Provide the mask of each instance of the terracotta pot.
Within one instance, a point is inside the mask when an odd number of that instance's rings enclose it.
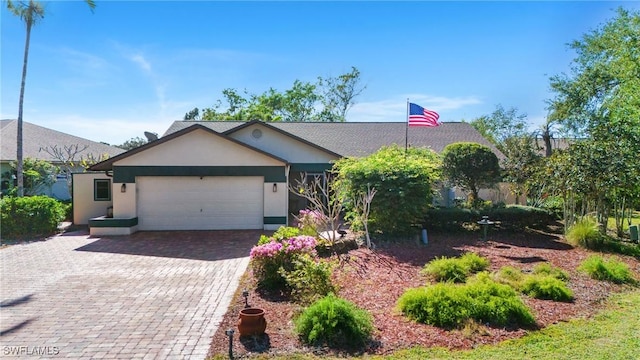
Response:
[[[240,311],[238,326],[240,336],[256,335],[260,335],[264,334],[267,325],[266,320],[264,317],[265,313],[263,309],[255,308],[245,308]]]

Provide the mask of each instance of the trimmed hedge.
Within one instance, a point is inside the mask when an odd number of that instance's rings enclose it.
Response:
[[[56,232],[59,224],[65,219],[66,206],[62,203],[52,198],[45,196],[33,196],[31,197],[5,197],[0,201],[1,227],[1,234],[2,238],[14,238],[30,236],[43,236],[50,235]]]
[[[428,229],[453,230],[459,230],[464,229],[464,224],[473,224],[482,219],[482,216],[488,216],[489,220],[499,222],[502,228],[515,229],[523,229],[527,227],[539,227],[553,222],[557,220],[556,215],[551,211],[544,209],[527,206],[515,205],[509,205],[504,207],[497,207],[479,210],[462,208],[440,208],[428,210],[424,220],[423,226]]]

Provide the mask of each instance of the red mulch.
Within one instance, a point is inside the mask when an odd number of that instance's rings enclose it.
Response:
[[[397,300],[406,289],[424,285],[427,279],[419,273],[425,263],[437,257],[446,256],[455,256],[471,251],[490,259],[492,272],[507,264],[524,270],[531,269],[540,262],[549,262],[554,266],[564,269],[570,275],[569,286],[573,291],[575,300],[569,303],[540,300],[523,297],[535,316],[538,328],[574,318],[591,316],[599,310],[602,302],[612,292],[623,291],[624,286],[593,280],[576,270],[582,260],[588,257],[592,252],[570,246],[556,235],[539,232],[501,233],[490,234],[488,242],[480,241],[478,233],[441,234],[430,234],[428,245],[413,243],[392,243],[378,244],[377,250],[359,249],[340,256],[340,264],[334,273],[334,281],[339,287],[339,295],[367,310],[373,315],[375,331],[373,341],[364,352],[372,354],[386,354],[396,350],[418,345],[427,347],[441,346],[453,349],[468,349],[480,344],[493,344],[509,339],[520,337],[533,329],[511,329],[481,326],[471,330],[445,330],[411,321],[401,315],[395,308]],[[228,354],[228,337],[224,334],[227,329],[237,329],[238,313],[245,303],[241,294],[243,288],[250,289],[249,304],[266,310],[267,334],[263,337],[239,338],[237,331],[234,336],[233,350],[235,358],[260,353],[285,355],[294,352],[333,353],[328,349],[309,348],[299,342],[294,332],[292,318],[302,309],[299,305],[279,299],[263,297],[255,291],[255,282],[249,269],[241,282],[237,293],[212,341],[210,354]],[[640,263],[631,257],[619,256],[636,274],[640,273]]]

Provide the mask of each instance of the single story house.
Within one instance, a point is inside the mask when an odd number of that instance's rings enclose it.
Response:
[[[175,121],[161,138],[91,166],[89,173],[73,174],[74,220],[76,224],[89,224],[91,235],[127,235],[139,230],[188,230],[255,229],[276,230],[279,226],[288,224],[290,214],[304,208],[304,200],[287,190],[303,174],[309,176],[322,175],[332,166],[332,162],[342,157],[357,157],[369,155],[384,146],[405,144],[406,124],[398,122],[353,122],[331,123],[307,122],[283,122],[267,123],[259,121],[237,122]],[[415,147],[428,147],[440,153],[447,144],[462,141],[476,142],[489,146],[500,157],[504,156],[469,124],[460,122],[449,122],[437,127],[413,127],[408,129],[408,145]],[[112,211],[112,217],[103,216]]]
[[[78,161],[82,158],[93,157],[93,158],[110,157],[123,153],[123,149],[86,139],[23,121],[23,159],[29,158],[46,161],[55,166],[62,166],[61,158],[67,159],[74,154],[73,160]],[[0,154],[0,175],[11,171],[11,163],[17,161],[17,120],[7,120],[0,120],[1,149]],[[38,193],[56,198],[60,200],[67,200],[71,199],[69,187],[70,181],[65,174],[59,173],[51,186],[42,189],[38,189]],[[83,167],[79,163],[72,171],[84,171]],[[2,183],[3,191],[8,184]],[[54,156],[56,152],[61,156]]]

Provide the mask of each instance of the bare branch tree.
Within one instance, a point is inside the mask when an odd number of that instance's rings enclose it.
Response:
[[[87,149],[89,145],[80,146],[79,144],[74,144],[72,145],[65,145],[59,148],[57,145],[42,147],[38,150],[48,154],[60,163],[59,168],[60,172],[66,176],[67,185],[71,194],[72,188],[72,178],[71,174],[79,167],[83,167],[83,170],[96,163],[105,160],[109,156],[105,154],[97,156],[92,153],[78,156]]]
[[[307,181],[307,173],[302,173],[300,179],[295,181],[295,185],[289,185],[289,191],[305,199],[309,202],[310,209],[323,215],[319,220],[321,229],[320,233],[323,230],[328,232],[328,239],[333,245],[341,225],[342,202],[338,199],[334,190],[335,182],[332,175],[328,174],[324,177],[318,175],[311,181]]]
[[[370,210],[370,206],[373,199],[377,191],[375,188],[371,189],[368,183],[366,193],[361,193],[354,198],[354,208],[357,213],[358,219],[362,224],[364,229],[365,235],[366,244],[369,249],[371,249],[372,245],[368,229],[368,222]]]

